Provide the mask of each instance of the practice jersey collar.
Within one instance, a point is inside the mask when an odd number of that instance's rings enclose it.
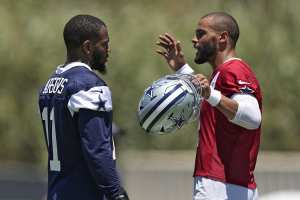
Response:
[[[214,72],[218,71],[223,65],[224,67],[224,64],[231,61],[236,60],[242,61],[242,59],[236,57],[232,57],[228,59],[227,59],[221,64],[216,67],[213,71]]]
[[[66,65],[59,65],[56,70],[56,74],[60,74],[72,68],[80,66],[84,67],[90,70],[91,72],[92,70],[87,64],[80,62],[72,62]]]
[[[222,64],[223,64],[230,61],[234,60],[238,60],[241,61],[243,59],[235,57],[231,57],[231,58],[225,60]]]

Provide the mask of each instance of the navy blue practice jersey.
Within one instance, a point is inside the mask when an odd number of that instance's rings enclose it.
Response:
[[[39,105],[45,136],[48,152],[48,200],[72,200],[77,199],[100,200],[112,196],[120,190],[120,182],[115,163],[114,145],[111,132],[112,124],[112,108],[111,93],[105,82],[98,77],[91,69],[88,65],[80,62],[74,62],[64,66],[59,66],[55,72],[49,79],[46,84],[41,90],[39,94]]]

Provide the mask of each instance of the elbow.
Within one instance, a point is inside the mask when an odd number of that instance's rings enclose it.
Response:
[[[231,122],[244,128],[250,130],[254,130],[259,128],[261,124],[262,118],[260,110],[258,105],[257,102],[253,103],[254,104],[249,104],[242,102],[240,102],[235,116],[231,121]]]
[[[259,128],[261,124],[262,119],[261,112],[259,111],[257,116],[253,121],[254,126],[255,124],[254,129],[255,129]]]
[[[245,123],[244,129],[245,128],[249,130],[254,130],[259,128],[261,124],[261,113],[259,112],[255,115],[249,116],[249,121]]]

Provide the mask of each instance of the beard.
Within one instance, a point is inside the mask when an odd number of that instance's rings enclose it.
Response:
[[[102,74],[106,74],[107,72],[105,61],[106,61],[106,56],[105,56],[99,51],[94,51],[94,54],[92,55],[91,66],[92,69],[96,70]]]
[[[202,64],[208,61],[214,56],[216,55],[217,47],[215,43],[213,42],[206,42],[208,43],[204,43],[202,47],[197,48],[196,56],[194,60],[194,62],[198,64]]]

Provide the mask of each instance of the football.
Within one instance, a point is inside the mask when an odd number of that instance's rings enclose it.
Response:
[[[138,119],[141,126],[146,132],[154,134],[164,134],[173,132],[181,127],[185,124],[196,119],[199,113],[200,105],[202,99],[199,94],[201,93],[201,88],[196,88],[192,82],[193,76],[185,74],[176,74],[174,75],[169,75],[165,76],[154,82],[145,90],[143,95],[140,100],[138,107]]]

